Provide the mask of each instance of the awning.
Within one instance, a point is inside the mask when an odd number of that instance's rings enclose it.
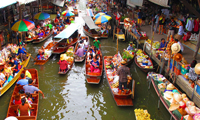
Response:
[[[32,2],[37,0],[17,0],[19,3],[19,5],[23,4],[27,4]]]
[[[137,5],[138,6],[142,6],[143,4],[143,0],[127,0],[127,5],[132,6],[130,7],[135,7]]]
[[[77,29],[78,31],[78,29],[80,26],[80,24],[76,23],[71,23],[70,25],[57,35],[53,38],[59,38],[64,39],[69,38]]]
[[[17,0],[5,0],[1,2],[0,7],[1,8],[3,8],[13,4],[17,3]]]
[[[87,16],[89,16],[93,17],[94,16],[93,11],[92,9],[86,9]]]
[[[58,6],[63,7],[64,6],[64,2],[66,1],[62,0],[51,0],[52,3]]]
[[[95,29],[100,28],[96,25],[95,24],[91,17],[90,16],[86,16],[84,17],[83,18],[85,22],[89,28],[90,29]]]
[[[168,0],[148,0],[156,4],[164,7],[169,7],[167,8],[171,7],[168,5]]]

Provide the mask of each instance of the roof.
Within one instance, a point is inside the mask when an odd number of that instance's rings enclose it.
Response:
[[[15,0],[8,0],[6,1],[2,1],[0,5],[0,8],[3,8],[10,5],[17,3],[17,1]]]
[[[78,29],[80,26],[80,24],[76,23],[71,23],[71,24],[57,35],[53,38],[59,38],[66,39],[70,37],[77,29],[78,31]]]
[[[85,22],[89,28],[90,29],[95,29],[100,28],[96,25],[95,24],[91,17],[90,16],[86,16],[84,17],[83,18]]]

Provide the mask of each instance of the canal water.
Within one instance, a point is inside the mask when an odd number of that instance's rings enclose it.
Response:
[[[152,86],[150,90],[148,90],[148,84],[146,78],[146,74],[141,71],[134,63],[130,66],[133,79],[135,79],[136,83],[135,90],[135,97],[133,101],[134,107],[117,107],[110,91],[104,72],[101,81],[99,85],[95,85],[87,84],[85,77],[85,63],[75,63],[72,69],[68,74],[64,75],[58,75],[58,69],[59,65],[57,63],[59,60],[59,55],[53,55],[51,59],[43,66],[35,66],[32,58],[29,63],[27,68],[34,68],[38,70],[39,78],[39,87],[43,92],[46,98],[47,99],[42,99],[42,96],[40,95],[39,107],[38,116],[38,120],[68,120],[66,119],[75,120],[81,120],[85,119],[90,120],[119,120],[123,119],[130,120],[135,120],[134,109],[139,108],[147,109],[150,114],[153,120],[165,120],[170,119],[170,115],[161,103],[158,110],[158,97],[154,90]],[[104,56],[113,56],[116,52],[116,38],[114,41],[112,37],[108,39],[104,39],[100,40],[101,44],[101,49]],[[0,120],[2,120],[6,117],[8,106],[14,87],[13,85],[0,99]],[[33,44],[29,43],[26,48],[28,52],[32,54],[33,57],[35,57],[39,48],[43,45],[46,46],[53,39],[51,38],[46,41],[42,43],[38,44]],[[83,0],[79,1],[80,16],[84,16],[86,7],[85,6],[86,2]],[[119,50],[121,53],[128,46],[128,42],[119,41]],[[80,22],[82,26],[84,23],[81,17],[75,19],[75,22]],[[79,33],[83,34],[82,27],[79,29]],[[90,39],[90,44],[92,44],[93,39]]]

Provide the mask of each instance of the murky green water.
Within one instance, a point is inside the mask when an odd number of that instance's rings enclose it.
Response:
[[[44,93],[47,98],[48,99],[44,99],[40,96],[38,116],[38,120],[42,120],[59,119],[65,120],[69,119],[74,120],[81,120],[85,119],[92,120],[96,119],[99,120],[101,119],[106,120],[121,120],[119,119],[135,120],[134,109],[139,108],[147,109],[151,115],[151,119],[162,120],[166,120],[170,118],[169,114],[162,104],[160,104],[160,109],[157,109],[158,103],[158,97],[154,90],[152,86],[150,90],[148,90],[148,85],[146,79],[146,75],[133,63],[131,66],[131,72],[132,76],[136,81],[135,94],[135,98],[133,101],[134,107],[117,107],[113,98],[110,91],[106,78],[104,73],[101,81],[99,85],[91,85],[86,83],[85,76],[85,67],[84,63],[79,63],[74,65],[71,71],[66,75],[58,75],[58,64],[59,56],[53,55],[51,59],[43,66],[35,66],[32,58],[28,64],[28,68],[37,68],[39,75],[39,87]],[[8,106],[13,91],[14,85],[0,98],[0,120],[2,120],[6,117]],[[116,42],[111,38],[107,39],[102,39],[101,42],[102,48],[102,52],[104,56],[108,55],[112,55],[116,54]],[[38,44],[31,44],[31,43],[27,45],[27,51],[32,54],[33,58],[36,54],[38,49],[43,45],[47,45],[51,40],[50,38],[48,41]],[[126,48],[128,43],[119,41],[119,51],[123,51],[124,48]],[[85,1],[81,1],[79,5],[80,10],[85,10]],[[83,23],[82,18],[76,18],[76,21]],[[79,15],[84,15],[85,13],[83,11]],[[79,31],[83,36],[81,27]],[[92,42],[92,40],[89,41]]]

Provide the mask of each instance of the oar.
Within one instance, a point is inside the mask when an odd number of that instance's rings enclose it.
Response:
[[[23,51],[29,55],[30,55],[31,58],[35,60],[34,56],[33,58],[31,54],[26,51],[22,49]]]

